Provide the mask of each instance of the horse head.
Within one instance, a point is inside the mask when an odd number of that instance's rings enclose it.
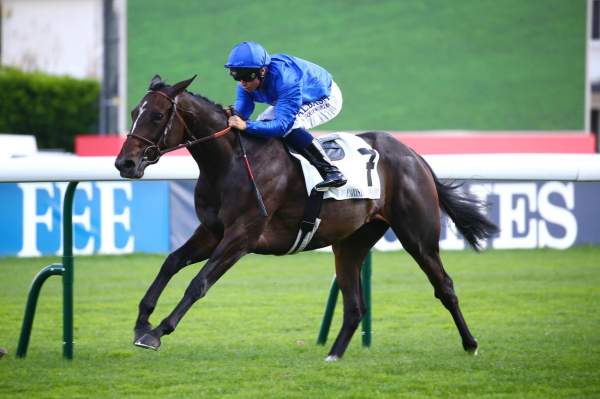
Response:
[[[157,162],[162,154],[167,150],[175,148],[186,140],[186,135],[193,137],[184,120],[178,111],[178,96],[183,93],[196,76],[180,82],[172,86],[166,84],[159,75],[155,75],[151,81],[147,92],[136,107],[131,111],[132,127],[115,162],[115,166],[119,171],[121,176],[127,178],[141,178],[146,167]]]

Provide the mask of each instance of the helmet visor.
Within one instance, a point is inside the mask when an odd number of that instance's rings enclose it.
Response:
[[[229,72],[233,79],[237,81],[251,81],[259,77],[260,75],[259,73],[260,69],[254,68],[230,68]]]

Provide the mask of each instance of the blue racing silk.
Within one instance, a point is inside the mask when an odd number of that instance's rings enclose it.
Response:
[[[256,103],[266,103],[275,107],[275,119],[268,121],[247,121],[246,133],[266,137],[281,137],[291,129],[295,119],[302,105],[316,101],[330,95],[332,79],[331,74],[323,68],[306,60],[284,54],[276,54],[271,57],[267,72],[259,87],[251,93],[246,92],[240,83],[237,87],[237,97],[234,107],[237,112],[244,120],[248,120],[253,111]]]

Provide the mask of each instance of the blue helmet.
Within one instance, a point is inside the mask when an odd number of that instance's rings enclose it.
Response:
[[[227,68],[260,68],[270,64],[271,58],[265,49],[259,44],[255,42],[241,42],[232,49],[229,55],[227,62],[224,66]]]

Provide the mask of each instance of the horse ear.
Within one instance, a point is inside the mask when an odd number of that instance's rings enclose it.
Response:
[[[187,80],[182,81],[172,86],[169,91],[171,96],[173,98],[185,90],[192,82],[196,77],[198,75],[194,75],[193,77]]]
[[[156,74],[152,79],[150,83],[149,88],[151,90],[156,86],[161,83],[164,83],[160,75]]]

